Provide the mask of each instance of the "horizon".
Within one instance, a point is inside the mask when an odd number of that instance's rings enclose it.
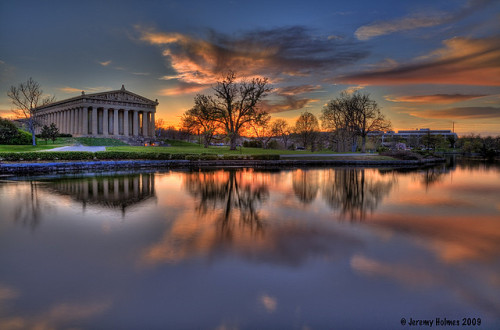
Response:
[[[158,99],[157,118],[177,127],[182,113],[190,108],[197,93],[211,94],[211,87],[225,70],[232,69],[242,78],[267,76],[275,90],[263,102],[273,118],[282,118],[293,124],[302,112],[308,111],[319,117],[323,105],[343,91],[367,93],[376,101],[395,131],[420,128],[445,129],[463,135],[500,136],[500,3],[489,0],[455,1],[425,1],[415,3],[392,1],[353,3],[349,1],[274,2],[270,3],[258,1],[243,5],[227,1],[204,2],[146,1],[67,3],[59,0],[46,5],[32,0],[22,4],[0,2],[0,41],[3,46],[0,52],[0,116],[9,117],[12,106],[6,94],[11,85],[17,85],[31,77],[40,83],[44,92],[61,100],[77,96],[82,92],[93,93],[117,90],[123,84],[127,90],[153,100]]]

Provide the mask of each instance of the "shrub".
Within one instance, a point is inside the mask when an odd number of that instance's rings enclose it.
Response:
[[[410,151],[400,150],[395,150],[391,151],[385,151],[379,154],[384,156],[388,156],[401,160],[418,160],[423,159],[421,155]]]
[[[227,154],[223,156],[223,159],[226,160],[241,160],[246,158],[242,155],[235,155]]]
[[[243,143],[243,147],[260,148],[264,147],[263,146],[262,142],[258,140],[251,140],[249,141],[244,141]]]
[[[252,159],[257,160],[278,160],[280,159],[280,155],[274,154],[261,154],[259,155],[254,155],[253,154]]]
[[[185,158],[186,160],[195,161],[200,160],[200,155],[186,155]]]
[[[11,138],[10,144],[15,145],[28,145],[32,144],[32,134],[23,130],[18,130],[18,134],[15,136]]]
[[[187,158],[185,157],[191,154],[180,153],[178,154],[171,154],[171,155],[170,159],[175,160],[184,160]]]
[[[200,160],[218,160],[219,158],[219,156],[214,154],[204,154],[206,155],[201,154],[200,156]]]

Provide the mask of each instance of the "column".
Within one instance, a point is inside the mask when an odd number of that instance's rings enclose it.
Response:
[[[119,115],[118,117],[119,110],[117,109],[115,109],[113,110],[114,114],[114,120],[113,124],[114,124],[113,130],[113,134],[116,136],[120,135],[119,134]]]
[[[148,116],[146,111],[143,111],[142,124],[143,122],[143,131],[142,129],[143,135],[144,137],[148,136]]]
[[[65,110],[66,116],[66,123],[65,121],[66,129],[66,133],[71,134],[70,127],[71,119],[70,110],[68,109]]]
[[[103,135],[107,135],[109,134],[108,130],[109,126],[108,117],[108,110],[107,108],[103,108]]]
[[[82,129],[82,134],[84,135],[88,135],[88,109],[89,108],[85,107],[81,110],[83,110]]]
[[[92,107],[92,119],[91,117],[92,123],[92,135],[97,136],[98,132],[98,114],[97,107]]]
[[[61,132],[65,134],[67,133],[66,128],[66,113],[63,109],[61,112]]]
[[[151,116],[150,121],[150,136],[155,137],[155,114],[152,110],[152,112],[150,112]]]
[[[74,133],[74,109],[70,109],[69,112],[69,133],[72,134]]]
[[[124,110],[123,117],[123,132],[124,136],[128,136],[129,134],[129,114],[128,116],[129,110]]]
[[[78,108],[76,108],[76,128],[75,130],[77,134],[81,135],[82,131],[82,112],[80,107]]]
[[[138,111],[134,111],[133,114],[133,136],[138,136],[139,134],[139,124],[138,115]]]

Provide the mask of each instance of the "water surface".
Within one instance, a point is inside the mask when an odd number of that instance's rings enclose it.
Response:
[[[483,329],[500,327],[500,168],[496,166],[458,164],[413,170],[365,168],[330,168],[271,171],[249,169],[99,174],[29,178],[5,178],[0,183],[0,329],[51,328],[107,329],[208,328],[216,329],[235,328],[402,328],[401,319],[444,319],[481,318]]]

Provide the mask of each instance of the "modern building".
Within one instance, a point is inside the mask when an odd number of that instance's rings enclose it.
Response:
[[[136,137],[150,138],[155,136],[155,116],[158,100],[154,101],[126,90],[123,85],[120,90],[89,94],[83,93],[79,96],[59,101],[37,108],[35,112],[36,121],[40,124],[35,132],[40,133],[41,126],[55,123],[61,133],[76,136],[102,137],[125,138]]]
[[[423,129],[409,130],[399,130],[397,134],[393,131],[389,131],[384,134],[384,137],[397,137],[403,139],[407,139],[413,137],[418,137],[420,138],[429,135],[439,135],[444,137],[445,138],[449,136],[453,136],[457,139],[457,134],[449,130],[432,130],[428,128],[421,128]]]

